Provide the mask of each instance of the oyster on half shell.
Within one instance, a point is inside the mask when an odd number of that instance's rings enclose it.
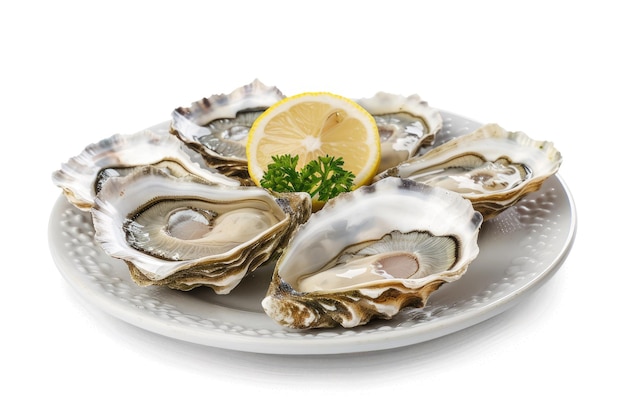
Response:
[[[133,170],[146,165],[157,166],[176,176],[192,176],[201,181],[233,187],[238,186],[239,182],[213,171],[177,138],[169,133],[157,133],[148,129],[129,135],[117,134],[87,146],[79,155],[71,158],[52,174],[52,179],[54,184],[61,188],[68,201],[79,209],[87,211],[92,208],[96,194],[108,178],[126,175]]]
[[[259,187],[227,187],[190,180],[186,177],[174,177],[159,169],[147,166],[124,177],[112,178],[105,182],[96,197],[92,213],[96,240],[108,255],[126,261],[133,281],[142,286],[159,285],[181,290],[188,290],[198,286],[209,286],[219,294],[227,294],[251,271],[270,259],[279,250],[298,224],[304,222],[311,213],[311,200],[307,193],[273,194]]]
[[[381,161],[378,169],[379,173],[400,163],[414,156],[422,146],[430,145],[444,124],[439,112],[431,107],[416,94],[405,96],[382,92],[371,97],[354,100],[373,116],[378,127],[381,144]]]
[[[444,283],[460,279],[478,253],[477,239],[482,217],[467,200],[456,193],[398,178],[387,178],[376,183],[339,196],[331,200],[296,231],[277,262],[270,286],[261,304],[268,315],[283,326],[300,329],[331,327],[338,325],[348,328],[364,324],[374,318],[392,318],[402,307],[424,307],[430,294]]]
[[[172,118],[170,130],[183,141],[203,155],[208,165],[215,168],[225,175],[248,179],[247,167],[246,146],[248,132],[255,120],[268,108],[285,97],[282,92],[275,87],[268,87],[256,79],[252,83],[236,89],[229,94],[216,94],[193,103],[188,107],[178,107],[172,113]]]
[[[522,132],[510,132],[496,124],[487,124],[471,133],[455,138],[424,153],[381,173],[373,179],[377,181],[390,176],[410,179],[430,185],[442,187],[460,194],[472,202],[476,210],[480,211],[486,221],[504,210],[512,206],[525,195],[538,190],[546,179],[557,172],[562,161],[562,156],[551,142],[533,140]]]

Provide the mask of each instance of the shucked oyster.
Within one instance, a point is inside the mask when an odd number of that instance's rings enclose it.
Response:
[[[228,186],[238,186],[239,182],[212,171],[211,169],[193,157],[193,152],[174,136],[167,133],[159,134],[150,130],[145,130],[134,134],[128,135],[116,134],[111,137],[89,145],[78,155],[70,159],[62,165],[61,169],[54,172],[52,176],[53,183],[62,189],[68,201],[78,208],[87,211],[93,206],[95,196],[107,178],[125,175],[134,169],[146,165],[154,165],[166,170],[171,174],[177,176],[191,175],[203,181]]]
[[[476,210],[480,211],[485,220],[492,218],[518,201],[525,195],[539,189],[544,181],[558,170],[562,161],[562,156],[551,142],[533,140],[521,132],[510,132],[495,124],[488,124],[471,133],[451,140],[382,173],[375,177],[374,182],[388,176],[405,178],[457,192],[472,202]]]
[[[437,132],[441,130],[443,123],[442,117],[438,111],[431,107],[416,94],[408,96],[380,92],[372,97],[360,99],[355,101],[373,116],[378,127],[381,144],[381,160],[378,173],[397,165],[415,155],[422,146],[429,145],[434,139]]]
[[[217,94],[192,103],[190,107],[180,107],[174,110],[172,114],[171,131],[187,144],[202,154],[208,165],[213,167],[225,175],[247,178],[246,140],[250,127],[262,112],[285,97],[276,87],[270,87],[263,84],[258,79],[251,83],[235,90],[229,94]]]
[[[387,178],[376,183],[339,196],[329,202],[298,229],[278,260],[268,292],[262,303],[265,312],[281,325],[301,329],[337,326],[352,327],[363,324],[374,318],[390,318],[406,306],[423,307],[431,293],[444,283],[456,280],[461,277],[478,253],[477,239],[482,217],[467,200],[456,193],[397,178]]]
[[[226,187],[178,178],[152,167],[146,167],[124,177],[112,178],[105,182],[96,197],[92,213],[96,240],[108,255],[125,261],[134,281],[140,285],[161,285],[180,290],[188,290],[198,286],[209,286],[219,294],[227,294],[239,283],[246,273],[266,262],[280,248],[298,224],[306,220],[312,211],[309,194],[274,195],[258,187]]]

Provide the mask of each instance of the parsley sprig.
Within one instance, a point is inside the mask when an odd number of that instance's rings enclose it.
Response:
[[[268,168],[260,182],[261,186],[277,192],[306,192],[319,201],[326,201],[343,192],[350,191],[355,177],[353,173],[343,168],[344,162],[342,157],[325,156],[309,162],[299,172],[296,167],[300,157],[286,154],[278,156],[272,156],[273,163],[269,164]]]

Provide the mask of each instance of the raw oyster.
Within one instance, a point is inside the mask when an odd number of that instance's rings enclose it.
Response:
[[[256,187],[226,187],[174,177],[159,169],[147,166],[124,177],[112,178],[105,182],[96,197],[92,213],[96,240],[108,255],[126,261],[133,280],[141,286],[159,285],[181,290],[188,290],[198,286],[209,286],[219,294],[227,294],[241,281],[245,274],[267,261],[281,247],[297,225],[305,221],[311,213],[311,200],[307,193],[277,195]]]
[[[381,143],[381,160],[378,173],[397,165],[415,155],[422,146],[429,145],[434,139],[437,132],[442,129],[443,121],[438,111],[431,107],[416,94],[408,96],[380,92],[372,97],[354,100],[373,116],[378,127]]]
[[[131,135],[116,134],[111,137],[89,145],[78,155],[70,159],[62,165],[61,169],[54,172],[52,176],[53,183],[62,189],[68,201],[79,209],[89,211],[93,205],[95,196],[107,178],[124,175],[136,168],[146,165],[153,165],[158,166],[176,176],[191,175],[201,180],[226,186],[238,186],[239,182],[215,172],[205,165],[202,160],[194,159],[193,151],[187,149],[185,145],[174,136],[167,133],[159,134],[150,130],[145,130]]]
[[[269,107],[285,97],[282,92],[275,87],[266,86],[257,79],[253,82],[237,89],[228,94],[217,94],[192,103],[190,107],[180,107],[174,110],[172,114],[171,131],[187,144],[202,154],[208,164],[226,175],[248,179],[247,168],[246,148],[247,136],[250,128],[258,116]]]
[[[458,194],[447,190],[397,178],[387,178],[376,183],[339,196],[329,201],[323,209],[313,214],[305,224],[300,226],[278,260],[269,289],[262,303],[265,312],[278,323],[287,327],[302,329],[341,326],[348,328],[364,324],[374,318],[392,318],[402,307],[424,307],[430,294],[444,283],[459,279],[478,254],[477,239],[482,217],[469,202]]]
[[[522,132],[510,132],[495,124],[487,124],[471,133],[453,139],[382,173],[375,177],[374,182],[390,176],[410,179],[434,186],[442,187],[459,193],[472,202],[476,210],[480,211],[486,221],[513,205],[526,194],[538,190],[546,179],[557,172],[562,161],[562,156],[551,142],[533,140]]]

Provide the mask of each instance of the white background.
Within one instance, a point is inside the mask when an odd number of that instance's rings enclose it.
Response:
[[[623,14],[608,2],[462,2],[340,1],[290,2],[285,1],[155,2],[60,2],[5,2],[0,6],[2,159],[2,259],[0,409],[1,415],[194,415],[237,414],[310,415],[344,413],[431,415],[473,414],[492,415],[624,415],[624,301],[625,291],[623,198],[625,81]],[[289,94],[322,89],[350,97],[365,97],[381,90],[402,94],[418,93],[432,105],[484,122],[496,122],[510,130],[522,130],[537,139],[554,141],[565,157],[560,172],[576,200],[579,224],[575,244],[565,264],[540,290],[522,304],[480,325],[430,342],[390,351],[321,357],[291,357],[238,353],[171,340],[130,326],[85,303],[55,268],[48,246],[47,228],[50,212],[61,191],[51,183],[51,173],[88,144],[119,132],[131,133],[168,119],[172,109],[211,94],[227,92],[256,78]]]

